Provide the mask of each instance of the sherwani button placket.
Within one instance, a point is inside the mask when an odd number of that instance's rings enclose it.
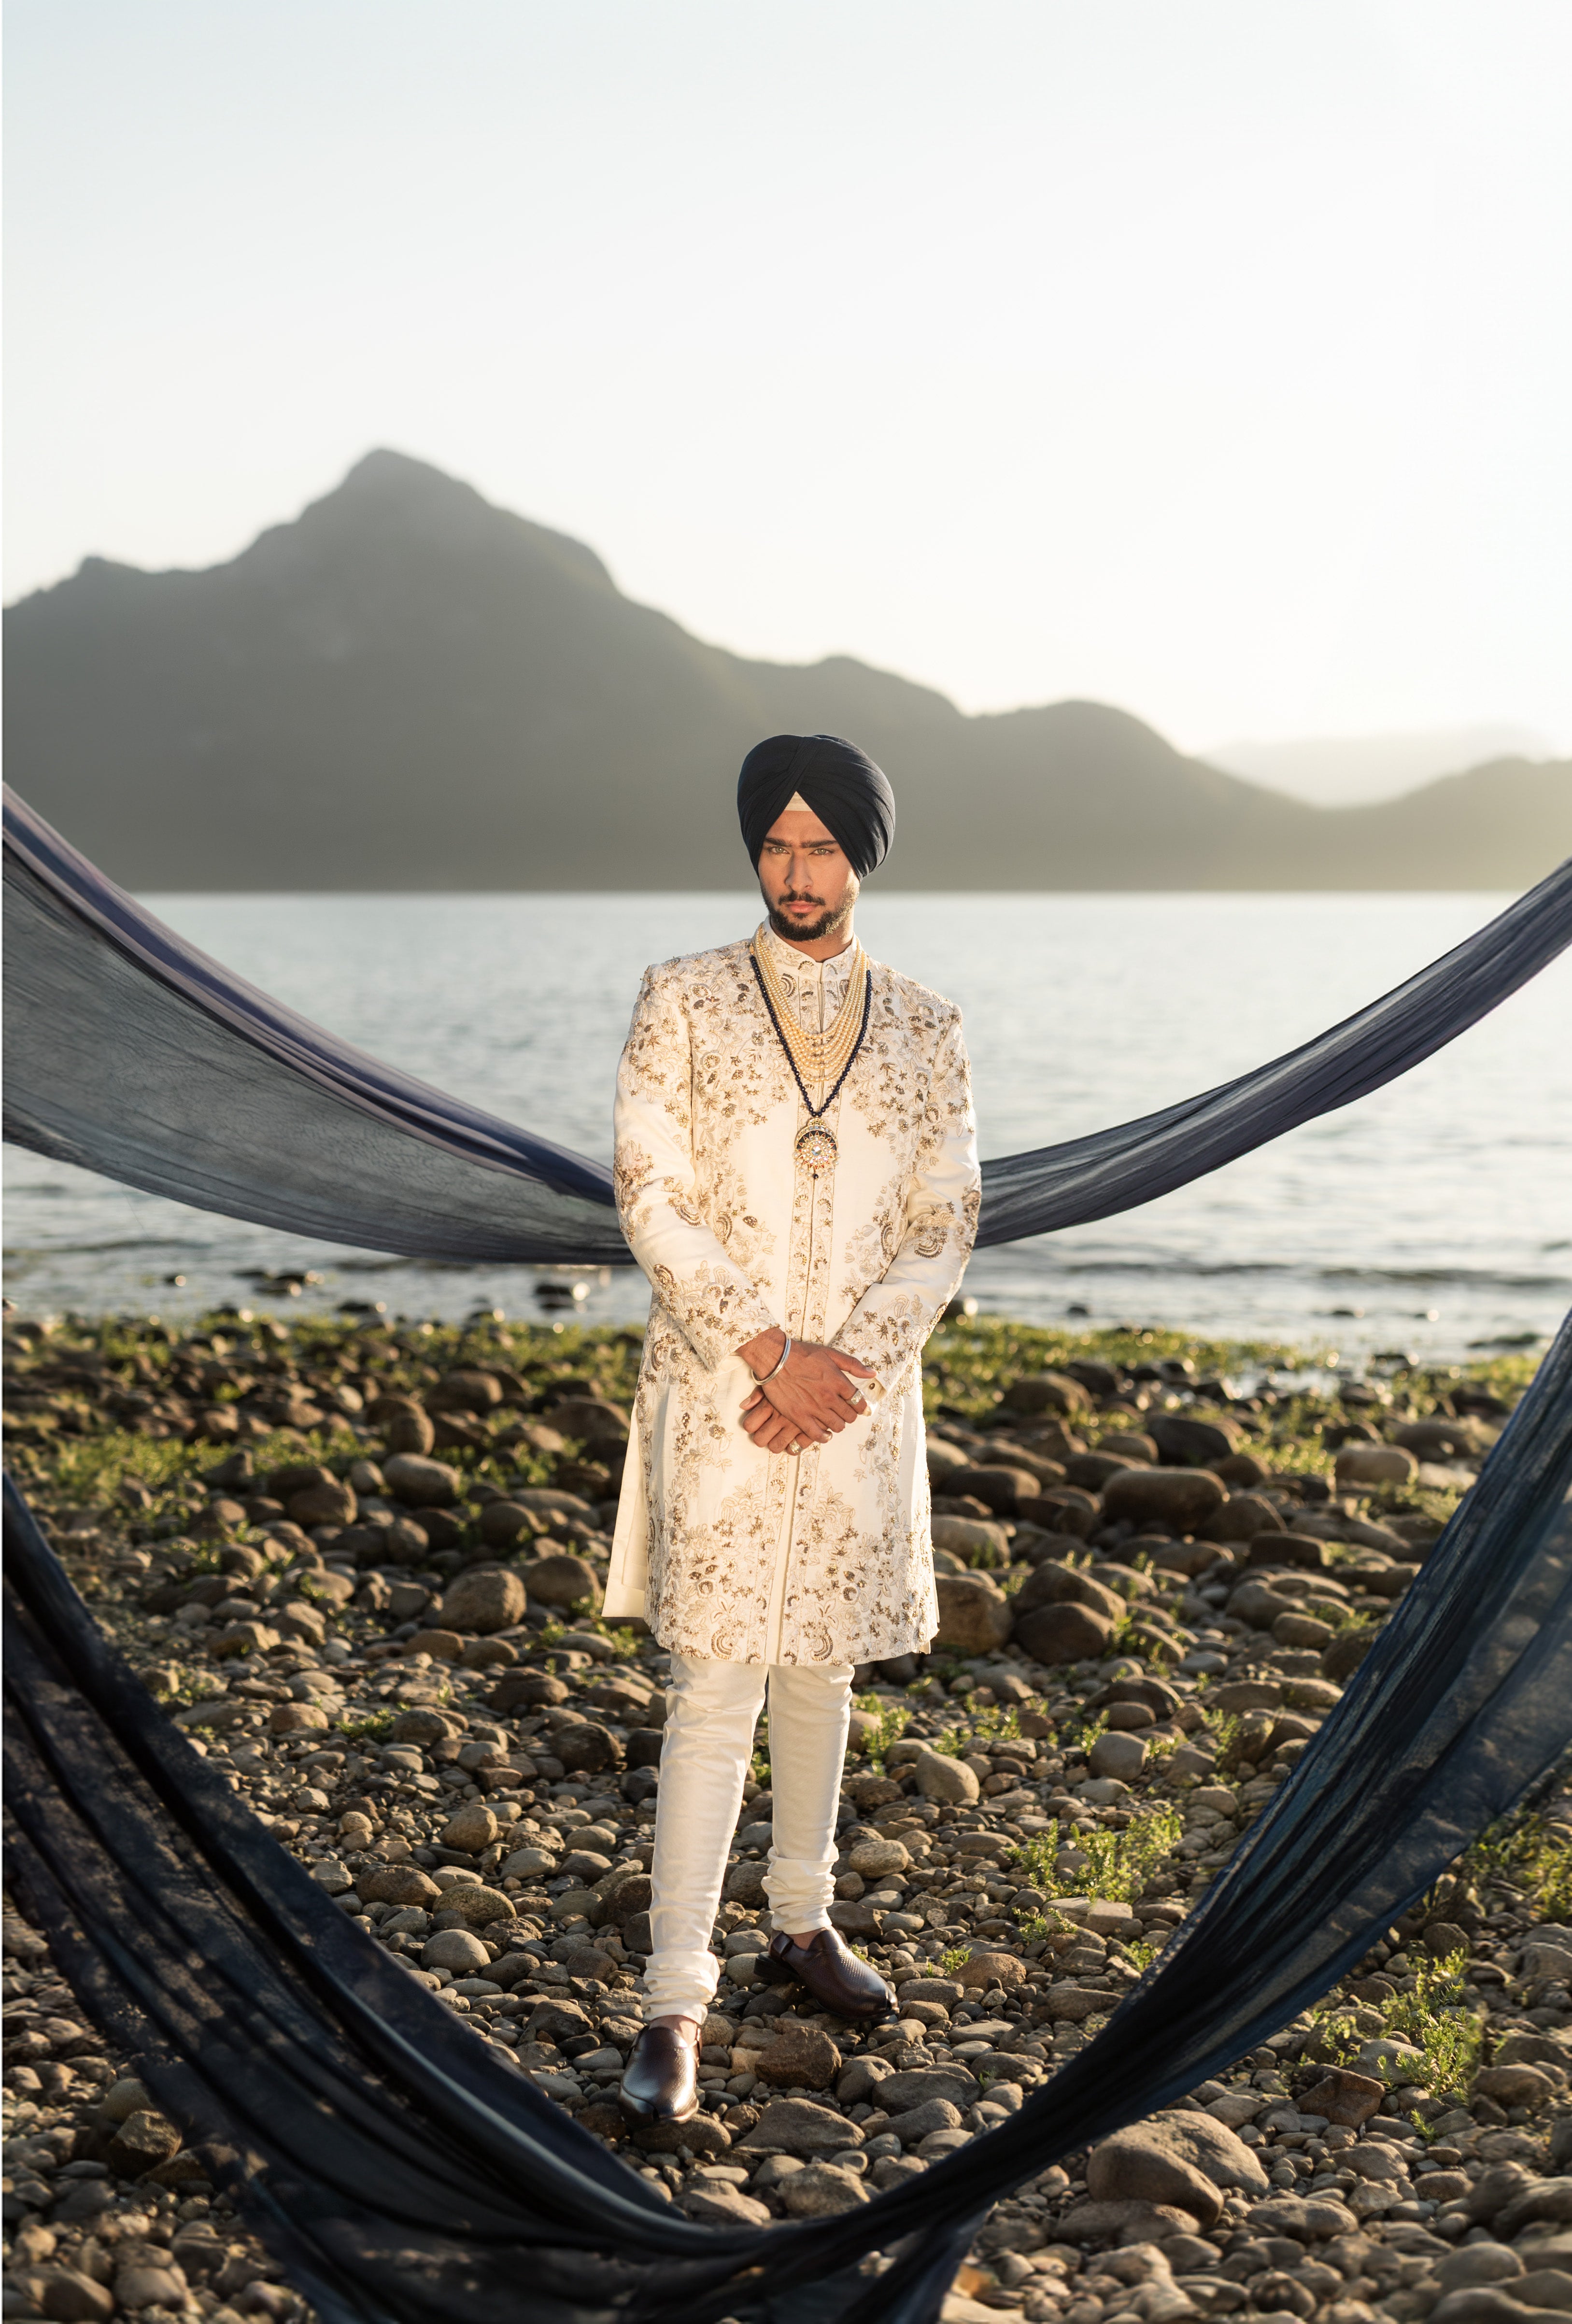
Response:
[[[772,1665],[796,1659],[782,1653],[783,1626],[791,1585],[799,1507],[810,1504],[817,1485],[818,1447],[808,1443],[800,1454],[783,1452],[771,1457],[790,1464],[784,1511],[766,1618],[765,1662]],[[771,945],[783,971],[800,1018],[806,1027],[821,1033],[834,1019],[842,1002],[855,948],[850,945],[828,962],[816,962],[786,945],[766,928],[761,939]],[[825,1208],[825,1249],[833,1247],[834,1171],[820,1179],[800,1159],[794,1164],[793,1243],[798,1233],[798,1213],[807,1206],[807,1237],[800,1301],[787,1317],[793,1339],[820,1340],[824,1327],[824,1299],[813,1299],[815,1235],[821,1199]],[[823,1118],[833,1133],[838,1120],[839,1097]],[[797,1130],[809,1121],[808,1108],[799,1100]],[[822,1086],[812,1091],[814,1104],[822,1102]]]

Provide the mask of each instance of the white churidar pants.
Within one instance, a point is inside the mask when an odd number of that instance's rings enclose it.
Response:
[[[644,2017],[682,2014],[702,2022],[718,1983],[719,1964],[711,1948],[713,1929],[767,1681],[774,1835],[765,1882],[775,1928],[798,1935],[829,1925],[837,1812],[851,1698],[852,1665],[770,1665],[692,1659],[672,1653],[657,1805],[651,1915],[652,1944],[644,1979]]]

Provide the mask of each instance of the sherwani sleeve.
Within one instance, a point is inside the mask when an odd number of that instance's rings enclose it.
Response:
[[[703,1219],[694,1154],[691,1031],[672,982],[653,968],[645,973],[619,1068],[615,1113],[615,1191],[622,1230],[659,1303],[689,1340],[704,1367],[710,1370],[762,1332],[781,1327],[765,1299]]]
[[[835,1345],[872,1368],[879,1392],[891,1391],[917,1356],[960,1282],[976,1238],[982,1194],[968,1060],[957,1011],[941,1041],[927,1097],[917,1163],[907,1191],[903,1236],[883,1275],[863,1293],[836,1336]]]

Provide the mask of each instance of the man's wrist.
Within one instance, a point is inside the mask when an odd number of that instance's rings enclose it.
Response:
[[[772,1376],[779,1368],[791,1343],[789,1336],[781,1327],[771,1327],[739,1348],[736,1352],[748,1367],[757,1382]]]

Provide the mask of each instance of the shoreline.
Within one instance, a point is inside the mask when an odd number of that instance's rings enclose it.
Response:
[[[1460,1361],[1485,1339],[1557,1329],[1572,1297],[1572,1262],[1556,1163],[1572,1137],[1561,1065],[1571,954],[1413,1074],[1137,1211],[976,1254],[966,1287],[985,1311],[1052,1325],[1138,1321],[1216,1335],[1338,1338],[1344,1352],[1392,1348]],[[998,903],[981,943],[975,912],[938,913],[870,888],[858,920],[869,948],[962,1007],[971,1054],[982,1151],[994,1158],[1039,1149],[1217,1087],[1362,1008],[1468,936],[1478,921],[1455,899],[1115,902]],[[608,1161],[612,1093],[632,1001],[644,964],[746,934],[759,915],[734,899],[633,895],[602,908],[439,899],[397,908],[184,899],[173,924],[236,973],[375,1056],[587,1156]],[[536,1315],[534,1275],[502,1266],[449,1273],[193,1210],[15,1148],[7,1157],[9,1291],[25,1310],[189,1314],[208,1304],[275,1305],[281,1318],[354,1299],[461,1323],[476,1307]],[[643,1285],[583,1272],[587,1321],[640,1323]],[[323,1277],[272,1303],[257,1283],[287,1269]]]
[[[714,1940],[723,1963],[694,2122],[628,2136],[614,2097],[635,2025],[663,1703],[656,1642],[596,1614],[641,1333],[630,1328],[229,1314],[188,1327],[7,1320],[13,1467],[79,1591],[172,1717],[344,1909],[507,2060],[693,2217],[734,2223],[849,2209],[985,2132],[1086,2043],[1163,1947],[1300,1756],[1460,1499],[1533,1367],[1524,1355],[1330,1374],[1283,1342],[1046,1328],[960,1314],[934,1333],[924,1364],[942,1627],[929,1655],[862,1668],[844,1789],[835,1921],[897,1984],[899,2016],[864,2035],[753,1977],[766,1934],[767,1746],[757,1750]],[[1463,1860],[1322,2003],[1168,2114],[1042,2174],[990,2215],[945,2314],[1078,2324],[1218,2316],[1415,2324],[1455,2286],[1525,2282],[1521,2312],[1572,2304],[1572,2238],[1558,2231],[1572,2068],[1572,1795],[1553,1791]],[[61,2268],[109,2290],[131,2264],[174,2270],[158,2304],[208,2316],[294,2312],[198,2162],[97,2038],[49,2031],[75,2008],[22,1923],[7,1917],[8,1978],[27,2053],[8,2043],[11,2129],[27,2146],[11,2278],[50,2315]],[[60,2174],[72,2158],[104,2164],[104,2203],[88,2217]]]
[[[1266,1346],[1355,1374],[1401,1354],[1415,1370],[1468,1365],[1498,1356],[1541,1357],[1561,1323],[1563,1283],[1545,1320],[1526,1326],[1521,1314],[1493,1331],[1480,1330],[1488,1285],[1418,1269],[1401,1296],[1445,1298],[1445,1314],[1398,1305],[1389,1285],[1372,1308],[1356,1302],[1369,1290],[1361,1269],[1326,1268],[1312,1287],[1294,1268],[1133,1264],[1044,1257],[1031,1245],[1031,1270],[1022,1273],[1015,1246],[976,1255],[957,1305],[988,1324],[1042,1333],[1050,1342],[1092,1348],[1132,1346],[1148,1333],[1166,1347],[1206,1347],[1225,1368],[1241,1353]],[[521,1333],[577,1325],[591,1331],[644,1331],[649,1287],[636,1268],[552,1268],[413,1261],[328,1248],[254,1267],[210,1266],[171,1241],[167,1255],[174,1272],[134,1274],[121,1253],[159,1251],[157,1238],[85,1250],[9,1247],[5,1327],[167,1329],[179,1334],[271,1319],[293,1331],[305,1324],[463,1332],[500,1323]],[[1168,1298],[1182,1278],[1226,1281],[1230,1314],[1165,1322],[1144,1307],[1161,1282]],[[1269,1314],[1274,1306],[1294,1311],[1288,1327],[1245,1323],[1239,1310]],[[111,1296],[81,1304],[89,1263]],[[1471,1299],[1482,1309],[1465,1321]]]

